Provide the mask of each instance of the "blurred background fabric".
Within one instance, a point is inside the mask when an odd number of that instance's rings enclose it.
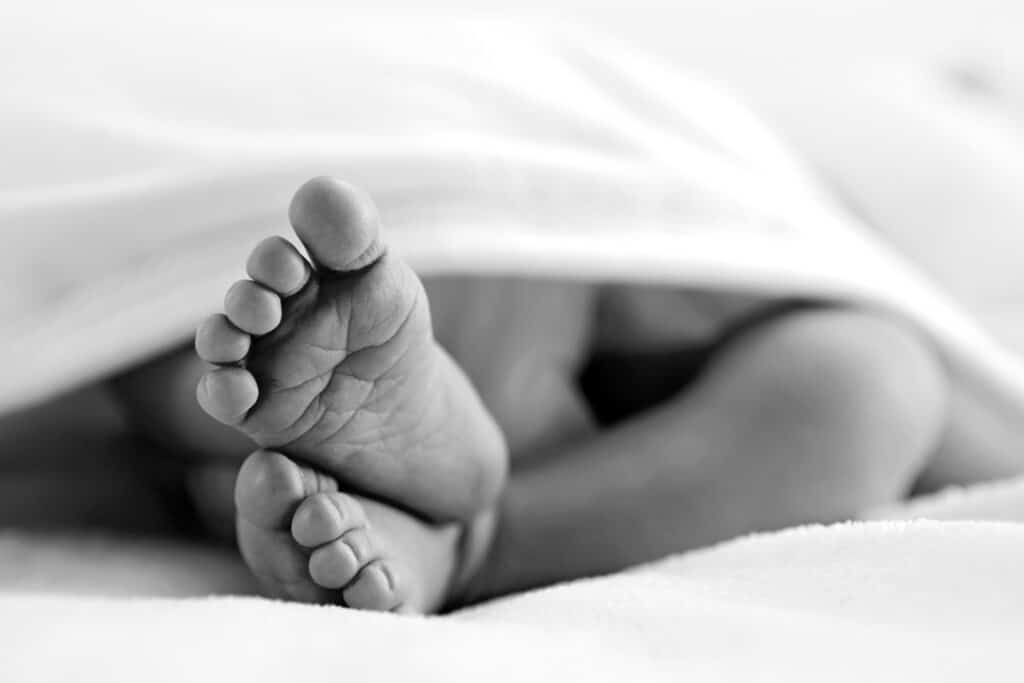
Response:
[[[402,18],[414,11],[440,18],[528,19],[597,31],[664,60],[667,65],[695,72],[726,84],[798,152],[802,162],[816,170],[837,195],[944,288],[1007,347],[1024,354],[1024,287],[1015,256],[1024,251],[1024,195],[1018,191],[1024,179],[1024,52],[1018,30],[1024,23],[1024,4],[1010,1],[836,0],[702,0],[631,3],[628,8],[608,2],[499,3],[487,2],[447,2],[428,9],[411,1],[372,3],[375,13]],[[106,149],[124,144],[115,135],[95,137],[88,147],[40,121],[36,128],[15,133],[34,137],[30,148],[0,137],[7,165],[18,172],[0,184],[0,197],[37,177],[51,181],[100,164],[126,163],[150,150]],[[251,15],[269,15],[286,8],[289,16],[332,20],[368,8],[368,3],[335,3],[322,0],[200,3],[192,0],[175,4],[171,13],[182,22],[200,8],[224,7],[241,21]],[[81,259],[90,253],[81,245],[51,244],[46,263],[9,260],[0,277],[14,283],[0,290],[0,311],[18,310],[17,281],[34,276],[37,288],[58,288],[66,281],[59,266],[61,258]],[[9,83],[31,78],[38,65],[12,54],[0,64],[0,75]],[[36,13],[51,5],[60,17],[89,16],[115,4],[42,3],[31,5]],[[281,28],[280,44],[299,39],[299,21]],[[153,259],[134,259],[133,269],[161,269]],[[0,38],[17,27],[17,22],[0,22]],[[161,249],[168,241],[155,232],[146,238]],[[116,34],[118,12],[111,10],[106,21]],[[330,82],[331,61],[325,59],[323,80]],[[284,115],[294,103],[274,103]],[[181,45],[180,57],[187,60],[188,45]],[[34,150],[19,159],[15,149]],[[161,150],[173,164],[173,149]],[[208,95],[218,97],[215,82]]]

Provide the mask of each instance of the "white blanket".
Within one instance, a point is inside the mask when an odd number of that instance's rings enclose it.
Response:
[[[916,255],[898,254],[834,205],[787,150],[736,102],[698,76],[677,73],[607,39],[537,25],[389,16],[373,19],[330,10],[220,10],[193,6],[144,11],[70,6],[57,13],[26,4],[3,9],[0,49],[0,237],[6,253],[0,277],[1,410],[30,402],[120,368],[187,336],[200,316],[216,307],[227,284],[241,273],[244,252],[260,237],[286,229],[284,212],[291,192],[312,174],[336,174],[367,188],[378,201],[391,243],[422,271],[496,272],[705,285],[861,301],[900,311],[936,335],[957,370],[1016,400],[1024,395],[1023,367],[915,270]]]
[[[605,578],[579,581],[502,600],[442,618],[404,617],[235,597],[168,599],[249,588],[243,576],[221,553],[184,547],[95,541],[60,542],[18,537],[0,538],[0,560],[22,568],[6,571],[1,584],[12,593],[0,594],[0,679],[14,683],[53,681],[244,681],[256,683],[302,680],[442,681],[446,682],[583,680],[592,681],[913,681],[1018,680],[1024,629],[1024,526],[1006,520],[1024,521],[1024,480],[943,497],[883,514],[944,519],[1001,519],[1005,521],[891,521],[802,528],[750,537]]]
[[[379,201],[391,241],[422,271],[504,272],[716,286],[845,298],[894,309],[933,333],[956,370],[1015,401],[1024,393],[1020,363],[916,271],[930,240],[899,241],[907,250],[895,252],[829,201],[790,154],[734,101],[696,76],[677,74],[603,39],[528,26],[496,28],[483,22],[366,21],[338,12],[121,11],[116,27],[95,6],[51,15],[26,4],[0,15],[0,241],[4,255],[0,278],[0,410],[24,405],[100,376],[183,339],[240,271],[244,250],[267,233],[284,231],[288,195],[308,176],[330,172],[366,186]],[[244,572],[223,556],[190,549],[10,537],[0,543],[0,564],[9,593],[0,599],[0,680],[290,680],[325,677],[452,681],[545,680],[570,674],[589,680],[957,680],[1016,676],[1024,627],[1024,528],[1013,523],[963,522],[877,522],[761,535],[615,576],[531,593],[442,619],[403,618],[238,598],[111,600],[109,594],[178,596],[247,591]],[[1010,484],[888,514],[1022,520],[1024,485]]]

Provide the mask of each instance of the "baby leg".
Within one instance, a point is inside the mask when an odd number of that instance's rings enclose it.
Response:
[[[474,589],[476,596],[502,593],[574,577],[617,570],[629,565],[752,532],[801,523],[849,519],[872,506],[896,500],[910,487],[934,448],[945,421],[946,393],[944,373],[926,344],[909,328],[879,315],[847,310],[808,310],[770,319],[730,342],[689,391],[640,414],[552,458],[515,473],[508,486],[492,551]]]

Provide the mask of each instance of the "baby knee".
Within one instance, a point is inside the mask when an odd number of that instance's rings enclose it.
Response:
[[[888,453],[923,450],[936,441],[945,421],[947,392],[945,371],[937,355],[925,338],[909,325],[881,314],[857,311],[829,310],[794,315],[780,320],[764,331],[762,341],[781,372],[773,383],[777,400],[784,399],[811,418],[826,422],[839,422],[863,432],[871,432],[880,438]]]

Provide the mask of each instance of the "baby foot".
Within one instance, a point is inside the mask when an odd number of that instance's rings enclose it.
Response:
[[[197,331],[196,348],[201,358],[221,366],[202,376],[197,391],[198,402],[212,417],[238,428],[261,446],[280,450],[337,478],[346,486],[436,520],[468,519],[494,502],[503,482],[507,459],[502,435],[463,373],[433,339],[427,299],[421,284],[408,266],[383,248],[375,206],[364,193],[337,181],[320,177],[305,184],[294,196],[289,213],[291,224],[314,262],[310,264],[289,241],[274,236],[257,245],[246,264],[250,278],[232,285],[225,298],[225,314],[209,317]]]
[[[360,497],[339,492],[336,480],[275,452],[257,451],[245,461],[238,476],[235,493],[239,547],[248,565],[272,596],[308,602],[338,603],[357,609],[421,613],[434,612],[442,606],[457,570],[459,529],[456,525],[431,526],[393,508]]]

